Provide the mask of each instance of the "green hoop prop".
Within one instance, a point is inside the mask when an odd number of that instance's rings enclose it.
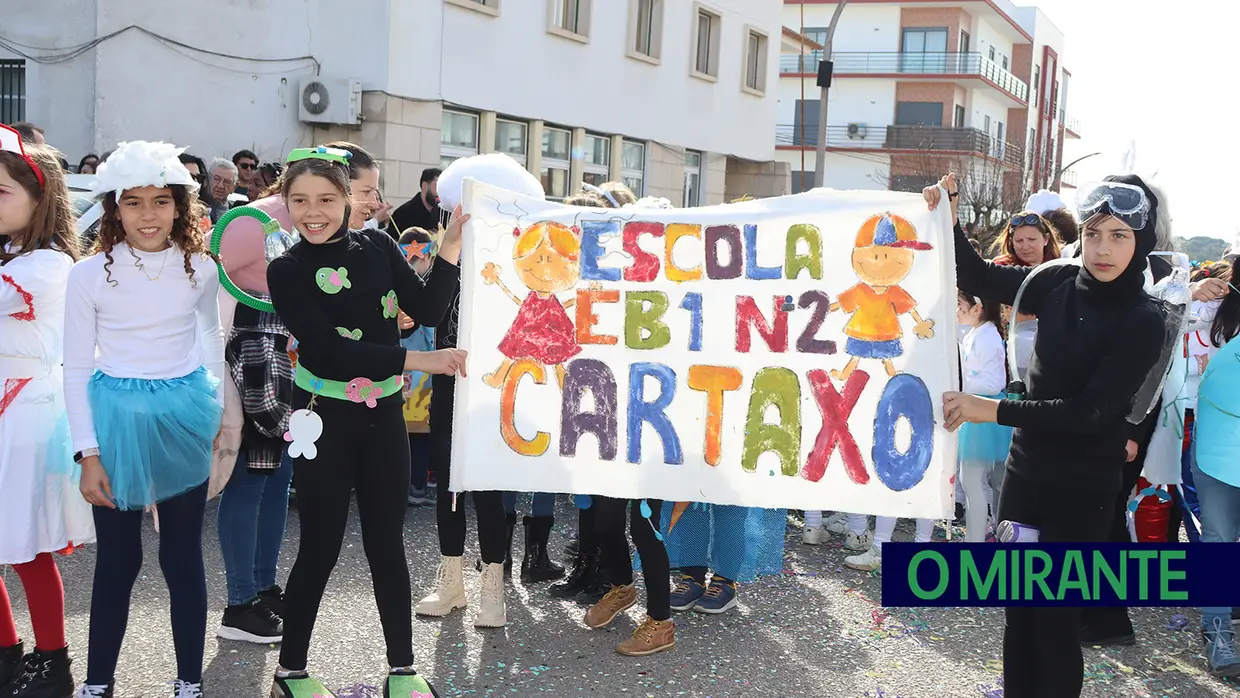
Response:
[[[229,223],[241,217],[253,217],[261,224],[265,235],[271,235],[282,231],[279,222],[260,209],[250,206],[244,206],[228,210],[214,226],[210,250],[215,256],[219,257],[223,235]],[[222,263],[218,263],[220,282],[227,292],[241,303],[259,311],[275,313],[274,304],[259,299],[236,286],[229,277]]]

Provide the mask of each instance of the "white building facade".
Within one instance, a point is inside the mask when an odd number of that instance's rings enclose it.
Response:
[[[833,43],[833,80],[828,92],[825,186],[842,189],[873,188],[918,191],[949,167],[980,172],[1008,190],[1059,188],[1063,138],[1078,137],[1079,129],[1066,114],[1068,72],[1062,66],[1065,38],[1036,7],[1017,8],[1005,0],[851,0],[842,12]],[[777,135],[778,159],[791,165],[793,192],[813,187],[821,103],[816,79],[822,51],[808,50],[804,44],[781,55]],[[823,43],[836,4],[820,0],[785,0],[783,22],[813,43]]]
[[[640,195],[664,196],[678,205],[707,205],[738,197],[780,195],[789,188],[788,168],[775,161],[782,0],[353,0],[222,0],[212,3],[171,3],[159,0],[12,0],[0,38],[17,51],[0,50],[0,118],[35,122],[71,161],[129,139],[162,139],[190,147],[200,158],[227,157],[245,147],[265,161],[280,160],[291,148],[340,139],[358,143],[382,160],[384,197],[397,203],[418,194],[421,171],[473,153],[506,152],[542,178],[550,197],[564,197],[584,183],[623,180]],[[306,114],[304,86],[311,78],[321,82],[332,107],[320,116]],[[356,121],[340,108],[354,100]]]

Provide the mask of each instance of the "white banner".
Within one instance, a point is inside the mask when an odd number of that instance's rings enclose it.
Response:
[[[465,180],[464,210],[472,216],[465,230],[458,346],[469,351],[469,377],[457,381],[450,486],[453,491],[496,490],[598,494],[618,497],[939,518],[950,515],[956,458],[956,438],[942,429],[941,396],[958,384],[955,277],[949,207],[930,213],[920,195],[879,191],[819,192],[703,208],[673,210],[576,208],[527,198],[472,180]]]

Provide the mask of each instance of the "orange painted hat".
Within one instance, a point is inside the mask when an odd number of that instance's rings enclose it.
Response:
[[[855,247],[884,246],[917,250],[930,250],[933,246],[918,240],[916,230],[908,220],[891,213],[886,213],[873,216],[865,221],[859,229],[855,243]]]

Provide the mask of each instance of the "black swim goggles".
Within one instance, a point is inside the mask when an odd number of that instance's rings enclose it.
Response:
[[[1151,208],[1150,202],[1142,189],[1132,185],[1114,182],[1102,182],[1084,186],[1079,189],[1075,201],[1078,219],[1083,223],[1100,214],[1110,215],[1118,219],[1135,231],[1143,229],[1146,225]]]

